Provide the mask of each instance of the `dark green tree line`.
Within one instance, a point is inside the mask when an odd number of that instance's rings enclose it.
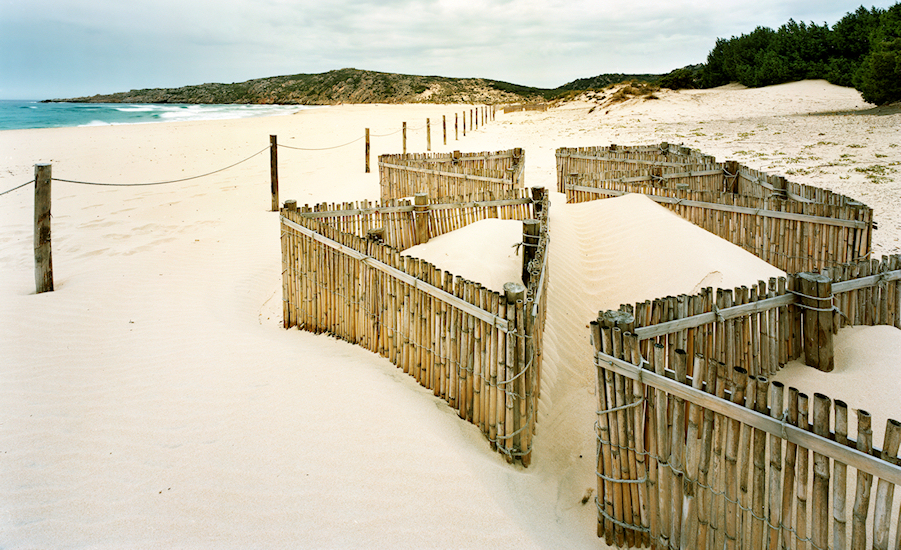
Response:
[[[861,7],[845,16],[831,28],[827,25],[790,21],[775,30],[760,26],[750,33],[728,39],[718,39],[708,58],[700,76],[701,85],[709,88],[737,81],[751,88],[806,79],[821,78],[837,85],[855,87],[869,103],[883,104],[901,100],[901,2],[886,9]]]

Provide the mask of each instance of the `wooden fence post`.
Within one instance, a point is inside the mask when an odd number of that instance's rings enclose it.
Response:
[[[271,188],[272,201],[270,210],[274,212],[279,210],[278,172],[277,165],[277,137],[274,135],[270,135],[270,166]]]
[[[430,212],[428,208],[429,198],[428,193],[416,193],[414,196],[414,214],[415,218],[416,244],[423,244],[429,242],[429,224]]]
[[[466,135],[466,114],[465,110],[462,114],[462,131],[464,138]]]
[[[833,329],[832,293],[831,280],[823,274],[805,272],[798,274],[800,286],[803,326],[803,347],[806,364],[825,372],[831,372],[834,368]]]
[[[403,154],[407,154],[407,126],[406,122],[403,122],[402,129]]]
[[[431,146],[430,125],[430,120],[428,117],[426,120],[427,147],[427,151],[431,151]]]
[[[34,245],[36,293],[54,291],[51,256],[51,164],[35,164],[34,231]]]
[[[365,132],[365,173],[370,173],[370,129],[366,127]]]
[[[446,145],[447,143],[447,128],[446,115],[442,115],[443,138],[443,144]]]
[[[538,249],[540,226],[540,221],[536,219],[527,219],[523,221],[523,227],[522,246],[523,250],[522,273],[522,282],[528,289],[530,281],[530,276],[529,265],[536,256]]]
[[[523,153],[521,148],[513,148],[513,169],[511,173],[511,182],[515,187],[522,174],[522,170],[520,170],[520,163],[522,160]]]

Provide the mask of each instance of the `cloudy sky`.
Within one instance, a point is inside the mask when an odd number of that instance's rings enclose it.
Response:
[[[833,24],[861,4],[834,0],[411,0],[0,0],[0,99],[36,99],[80,96],[152,87],[172,87],[209,82],[237,82],[255,78],[298,73],[318,73],[345,67],[398,73],[491,78],[530,86],[555,87],[573,80],[605,73],[662,73],[690,64],[704,62],[717,37],[729,37],[752,31],[757,26],[779,27],[788,20]],[[866,6],[889,7],[897,0],[879,0]]]

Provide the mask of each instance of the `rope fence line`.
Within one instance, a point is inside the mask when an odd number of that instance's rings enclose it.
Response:
[[[128,187],[133,186],[146,186],[163,185],[188,181],[205,177],[219,173],[232,168],[248,161],[266,151],[270,149],[268,145],[267,147],[240,161],[226,167],[200,175],[174,180],[158,182],[132,183],[104,183],[90,182],[53,178],[53,181],[76,184],[102,186]]]
[[[210,176],[228,170],[246,162],[270,149],[270,145],[256,153],[231,165],[206,173],[194,176],[167,181],[132,183],[91,182],[58,178],[52,178],[53,181],[83,185],[119,187],[147,186],[164,185],[183,182]],[[338,149],[349,146],[363,140],[366,136],[362,136],[349,142],[336,146],[317,148],[304,148],[278,144],[277,148],[303,151],[322,151]],[[34,179],[25,183],[1,192],[0,196],[8,194],[34,183]],[[402,132],[404,128],[385,134],[370,134],[371,137],[388,137]],[[408,131],[417,131],[425,129],[426,125],[415,128],[407,128]]]
[[[1,197],[32,184],[35,184],[34,195],[35,219],[34,233],[35,243],[35,277],[37,293],[53,291],[51,235],[51,185],[53,181],[81,185],[112,187],[140,187],[175,184],[208,177],[239,166],[268,151],[270,158],[270,186],[272,211],[279,211],[278,174],[278,144],[276,135],[270,135],[270,141],[268,145],[249,156],[227,166],[198,175],[163,181],[126,183],[85,181],[52,177],[52,165],[48,163],[38,163],[34,165],[35,172],[34,179],[0,192]],[[364,135],[346,143],[329,147],[309,148],[282,145],[283,149],[303,151],[324,151],[347,147],[365,139],[365,172],[370,173],[370,128],[366,127]],[[426,118],[425,124],[411,130],[415,132],[425,129],[427,148],[431,152],[431,140],[430,119]],[[375,137],[384,137],[403,132],[403,152],[407,149],[407,124],[405,120],[399,130]],[[444,139],[446,145],[446,124],[442,115]]]
[[[7,194],[24,187],[31,184],[35,182],[35,180],[33,179],[25,183],[2,192],[0,192],[0,196]]]

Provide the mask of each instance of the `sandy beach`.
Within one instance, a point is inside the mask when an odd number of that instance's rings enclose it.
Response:
[[[401,151],[401,123],[408,123],[408,152],[426,152],[425,121],[430,118],[432,151],[496,151],[520,146],[526,153],[526,185],[555,189],[555,148],[617,144],[681,143],[715,156],[855,197],[875,209],[874,257],[901,253],[901,113],[871,110],[856,91],[816,80],[751,90],[739,87],[658,93],[659,98],[612,105],[588,96],[544,112],[509,113],[454,140],[454,117],[471,107],[455,105],[344,105],[263,118],[0,132],[0,192],[32,179],[34,163],[51,163],[54,178],[100,183],[159,182],[206,174],[248,158],[228,171],[169,185],[113,187],[53,182],[53,262],[56,291],[35,296],[32,242],[33,186],[0,197],[0,445],[0,546],[11,548],[486,548],[606,548],[595,533],[596,509],[588,491],[596,487],[594,370],[586,325],[598,312],[627,303],[714,286],[731,287],[778,275],[782,272],[638,195],[567,206],[561,193],[551,193],[551,277],[540,412],[531,468],[507,465],[474,427],[385,360],[345,342],[281,327],[281,267],[278,214],[270,211],[268,136],[277,134],[279,147],[280,196],[301,204],[378,198],[377,156]],[[883,327],[858,327],[840,332],[835,374],[816,378],[794,364],[783,372],[804,392],[820,391],[872,412],[877,447],[887,417],[901,419],[897,401],[901,330]],[[518,271],[509,224],[479,224],[478,233],[496,252],[465,250],[468,240],[450,233],[425,245],[439,266],[494,285]],[[881,401],[860,377],[896,381]],[[364,174],[364,128],[372,134],[372,173]],[[442,143],[442,115],[447,119],[447,144]]]

